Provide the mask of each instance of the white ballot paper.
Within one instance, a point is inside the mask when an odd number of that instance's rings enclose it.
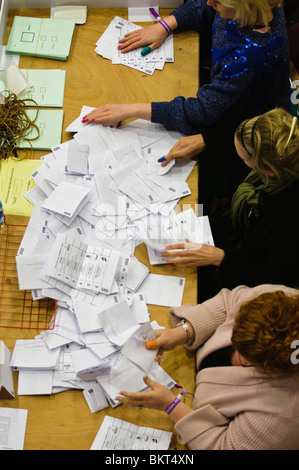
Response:
[[[12,356],[10,365],[15,368],[20,369],[39,369],[43,370],[50,369],[54,369],[56,365],[58,358],[59,353],[59,349],[50,350],[45,344],[43,340],[38,338],[31,340],[32,339],[17,340],[15,344],[14,350]]]
[[[22,396],[27,395],[50,395],[52,392],[53,370],[30,370],[20,369],[18,379],[18,395]]]
[[[67,168],[67,172],[72,173],[86,175],[84,174],[88,174],[88,160],[89,146],[75,141],[76,140],[70,140],[67,151],[67,163],[66,161]]]
[[[23,409],[4,408],[0,408],[0,450],[23,450],[27,420],[28,411]]]
[[[189,209],[180,213],[172,215],[167,218],[151,215],[149,220],[141,220],[138,224],[140,238],[144,240],[147,246],[149,260],[152,265],[161,264],[166,264],[165,257],[162,257],[162,252],[165,251],[165,246],[178,243],[185,243],[187,238],[190,242],[208,244],[214,246],[214,242],[209,221],[208,216],[196,217],[193,209]]]
[[[98,383],[94,382],[91,383],[85,390],[84,388],[83,394],[85,398],[91,412],[94,413],[103,409],[108,408],[109,404],[101,387]]]
[[[48,255],[34,254],[26,255],[16,256],[16,262],[18,278],[19,285],[19,289],[22,290],[37,289],[50,286],[46,281],[45,281],[40,278],[41,272],[48,257]]]
[[[185,278],[178,277],[174,276],[160,275],[156,274],[149,274],[141,285],[139,289],[144,295],[147,304],[171,307],[176,307],[182,305],[182,301],[185,283]]]
[[[135,329],[139,326],[126,300],[124,300],[104,310],[100,314],[100,320],[105,334],[110,341],[118,346],[122,346]]]
[[[139,366],[143,370],[145,374],[148,374],[152,366],[156,356],[157,352],[156,350],[148,350],[145,346],[146,341],[155,339],[156,335],[150,323],[145,323],[137,329],[134,333],[125,343],[122,349],[122,354],[128,359]]]
[[[146,427],[141,427],[131,423],[115,418],[107,416],[104,419],[90,450],[167,450],[169,447],[172,433],[157,429]]]
[[[77,185],[70,183],[62,181],[55,189],[45,201],[42,207],[47,210],[60,214],[69,218],[74,216],[74,214],[78,213],[81,208],[85,205],[89,198],[89,189],[81,185]]]
[[[70,231],[65,233],[58,233],[48,264],[45,269],[45,274],[72,287],[82,290],[107,294],[111,292],[120,256],[120,252],[104,247],[88,245],[83,242],[77,231]]]
[[[3,341],[0,341],[0,399],[6,399],[15,397],[14,389],[13,376],[12,367],[10,366],[11,354],[10,350],[7,347]]]

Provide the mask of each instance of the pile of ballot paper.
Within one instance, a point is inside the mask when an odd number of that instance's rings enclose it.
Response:
[[[171,34],[168,36],[162,45],[145,56],[141,56],[142,47],[126,53],[121,53],[118,48],[119,42],[126,34],[141,28],[141,27],[131,22],[120,17],[115,17],[110,23],[105,31],[96,43],[96,53],[107,59],[111,60],[113,64],[121,64],[130,67],[147,74],[152,75],[155,70],[163,70],[164,64],[167,62],[174,62],[173,35]]]
[[[144,342],[155,337],[154,329],[161,327],[150,321],[148,305],[181,306],[186,278],[153,274],[148,267],[135,257],[135,247],[146,241],[153,263],[163,263],[161,252],[166,242],[183,241],[186,236],[192,241],[213,243],[208,221],[203,217],[196,217],[192,209],[177,214],[174,210],[178,200],[191,192],[186,181],[195,163],[192,159],[162,168],[156,161],[169,151],[180,137],[178,133],[168,131],[162,126],[138,119],[122,128],[108,128],[95,124],[82,124],[80,116],[69,128],[74,132],[73,138],[55,148],[41,159],[41,165],[31,174],[36,185],[24,194],[34,207],[16,257],[19,289],[32,291],[33,300],[48,297],[57,301],[57,308],[48,329],[32,339],[17,340],[10,364],[19,371],[18,394],[23,395],[57,393],[71,388],[82,390],[91,411],[97,411],[110,405],[117,406],[115,398],[121,390],[136,391],[144,389],[143,375],[147,375],[171,388],[175,383],[155,361],[156,351],[146,350]],[[87,108],[83,106],[81,114],[86,114]]]

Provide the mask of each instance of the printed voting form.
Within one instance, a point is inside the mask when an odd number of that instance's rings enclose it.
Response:
[[[168,450],[172,434],[172,433],[148,427],[141,427],[119,419],[108,416],[106,416],[94,441],[90,450]]]
[[[137,29],[141,29],[141,27],[131,22],[119,17],[115,17],[111,22],[104,33],[97,42],[95,51],[100,55],[112,61],[112,64],[121,64],[130,67],[147,74],[152,75],[155,70],[162,70],[166,62],[174,62],[173,37],[172,33],[169,35],[161,46],[146,56],[140,55],[143,48],[138,48],[123,55],[118,49],[119,40],[125,36],[128,33]]]
[[[185,211],[172,214],[167,218],[152,214],[148,223],[143,219],[136,222],[139,230],[139,237],[144,240],[147,247],[150,263],[153,265],[166,263],[165,258],[163,258],[161,253],[164,251],[165,246],[177,243],[185,243],[186,239],[190,242],[209,244],[214,246],[214,242],[209,221],[208,216],[196,217],[192,208]],[[187,249],[188,243],[185,247]]]
[[[27,420],[27,410],[20,409],[6,408],[0,408],[0,450],[23,450]]]
[[[97,293],[109,294],[113,286],[115,276],[120,256],[120,253],[107,248],[102,248],[85,244],[80,238],[80,236],[74,236],[62,234],[58,234],[51,255],[50,260],[45,270],[47,275],[70,286]]]

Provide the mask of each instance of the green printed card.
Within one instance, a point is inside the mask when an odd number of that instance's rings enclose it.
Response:
[[[61,60],[67,60],[69,53],[75,25],[75,21],[71,19],[36,18],[15,16],[6,49],[6,54],[11,54],[26,55]]]
[[[38,126],[40,135],[36,140],[32,140],[29,144],[26,140],[21,141],[18,146],[18,148],[30,148],[42,150],[50,150],[61,143],[62,128],[63,122],[63,110],[57,109],[39,109],[35,123]],[[32,121],[35,119],[37,111],[36,109],[30,109],[26,111],[28,116]],[[38,136],[37,132],[35,128],[33,128],[29,135],[28,133],[28,138],[33,138]]]
[[[27,79],[32,86],[28,92],[21,93],[17,96],[21,99],[32,99],[41,107],[63,107],[65,86],[66,72],[65,70],[53,69],[49,69],[45,70],[41,69],[22,69],[21,71],[26,79]],[[0,82],[0,93],[8,88],[2,79],[1,72],[0,74],[1,77]],[[34,103],[28,102],[27,106],[36,106]]]

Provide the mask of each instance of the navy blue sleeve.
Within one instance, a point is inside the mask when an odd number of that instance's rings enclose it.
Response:
[[[172,13],[175,17],[177,21],[178,25],[178,30],[186,29],[190,30],[194,30],[200,32],[209,25],[209,27],[211,26],[215,15],[215,10],[211,7],[207,5],[207,0],[189,0],[178,8]]]
[[[202,129],[215,123],[222,117],[228,114],[234,107],[240,109],[246,109],[249,88],[252,82],[250,78],[254,75],[254,70],[250,69],[245,74],[229,79],[223,76],[222,71],[213,79],[212,83],[202,86],[197,93],[197,97],[184,98],[182,95],[169,102],[152,102],[152,114],[151,118],[152,122],[159,123],[173,127],[180,132],[186,135],[190,135],[201,132]]]

